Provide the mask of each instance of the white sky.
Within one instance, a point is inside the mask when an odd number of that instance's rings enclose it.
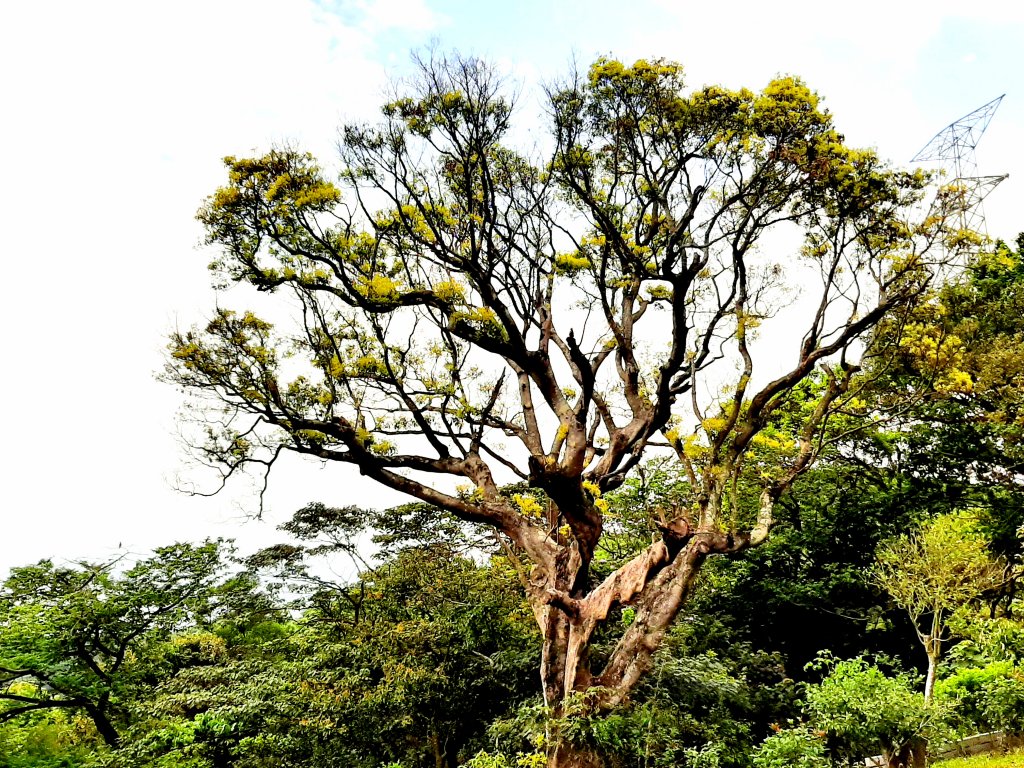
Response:
[[[529,85],[557,78],[573,57],[584,65],[601,53],[628,59],[659,56],[682,61],[694,86],[712,82],[759,89],[774,73],[797,73],[823,94],[847,140],[904,163],[943,126],[1004,92],[1008,94],[978,150],[979,173],[1012,175],[985,204],[990,234],[1009,239],[1024,228],[1024,6],[1006,3],[860,1],[856,6],[815,1],[695,3],[690,0],[533,0],[491,3],[486,0],[180,0],[174,3],[102,0],[5,1],[0,4],[0,265],[0,398],[4,436],[0,456],[0,569],[45,558],[94,558],[212,535],[238,538],[244,551],[281,539],[273,527],[308,501],[386,505],[401,499],[365,483],[354,470],[291,460],[272,483],[265,522],[245,521],[253,499],[241,486],[209,500],[172,491],[171,480],[182,464],[174,429],[180,394],[156,380],[168,330],[197,323],[214,304],[194,211],[223,179],[221,156],[262,151],[275,142],[292,141],[332,164],[335,132],[342,120],[372,115],[387,77],[406,71],[409,51],[431,43],[495,59],[523,84],[522,113],[536,109]]]

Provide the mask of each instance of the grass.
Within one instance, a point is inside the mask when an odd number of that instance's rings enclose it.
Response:
[[[934,763],[937,768],[1024,768],[1024,750],[1016,750],[1003,755],[979,755],[967,758],[955,758]]]

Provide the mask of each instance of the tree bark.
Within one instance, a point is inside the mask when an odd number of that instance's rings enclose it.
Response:
[[[708,554],[728,551],[732,539],[720,533],[703,531],[671,544],[659,543],[586,595],[577,597],[558,590],[539,613],[543,632],[542,677],[545,702],[556,719],[564,716],[567,697],[600,687],[586,702],[590,716],[598,717],[626,699],[644,672],[648,669],[665,633],[685,601]],[[587,652],[592,631],[604,620],[613,605],[632,606],[636,612],[634,622],[625,632],[600,675],[592,675]],[[548,749],[547,768],[600,768],[602,761],[598,753],[565,742],[555,733]]]
[[[927,742],[923,739],[915,738],[894,752],[882,751],[886,761],[887,768],[927,768]]]
[[[566,689],[569,677],[575,677],[575,673],[567,670],[570,628],[569,617],[560,609],[549,605],[545,610],[544,623],[542,628],[543,638],[541,665],[541,675],[545,705],[558,713],[562,702],[568,693]]]
[[[119,748],[120,744],[120,736],[107,716],[103,711],[94,706],[87,706],[86,710],[95,725],[97,731],[103,739],[106,744],[113,749]]]
[[[716,550],[724,551],[725,537],[717,534],[699,532],[677,552],[668,565],[661,569],[648,581],[632,603],[636,609],[636,616],[632,625],[625,632],[613,652],[605,668],[594,683],[608,688],[605,705],[615,706],[624,700],[651,665],[653,656],[669,627],[688,597],[697,576],[709,552]]]
[[[449,768],[446,750],[443,749],[438,729],[436,727],[431,730],[430,740],[434,758],[435,768]]]
[[[549,751],[547,762],[547,768],[602,768],[603,762],[599,756],[591,750],[576,748],[562,742]]]
[[[912,768],[927,768],[927,742],[922,739],[916,739],[911,746],[911,764]]]
[[[938,649],[933,646],[928,649],[928,665],[925,684],[924,697],[926,702],[930,702],[933,696],[935,683],[937,676],[937,667],[939,659],[939,654]],[[939,644],[935,641],[935,646]]]

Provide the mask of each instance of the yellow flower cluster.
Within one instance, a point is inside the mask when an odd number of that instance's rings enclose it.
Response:
[[[534,518],[541,518],[543,511],[541,504],[533,497],[528,495],[514,494],[512,500],[524,516]]]

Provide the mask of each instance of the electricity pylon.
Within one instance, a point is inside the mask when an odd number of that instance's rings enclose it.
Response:
[[[989,176],[977,175],[976,147],[1003,98],[1004,94],[955,121],[941,130],[912,158],[911,162],[939,162],[944,173],[953,176],[953,180],[941,187],[932,205],[931,212],[942,216],[944,221],[952,221],[957,228],[987,235],[985,224],[982,202],[996,186],[1007,178],[1008,174]]]

